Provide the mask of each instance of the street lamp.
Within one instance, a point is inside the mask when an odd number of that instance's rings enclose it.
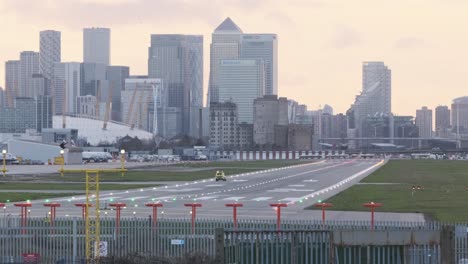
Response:
[[[60,153],[62,162],[61,163],[61,168],[60,170],[61,176],[64,176],[64,162],[65,164],[64,155],[64,150],[62,149],[61,148]]]
[[[120,152],[121,156],[121,174],[122,178],[124,175],[125,166],[124,168],[125,159],[125,150],[123,149],[122,148]]]
[[[6,176],[6,172],[8,171],[6,168],[6,156],[7,152],[4,148],[2,151],[3,161],[3,166],[2,170],[4,178]]]

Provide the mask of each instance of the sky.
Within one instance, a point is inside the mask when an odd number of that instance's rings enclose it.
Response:
[[[204,36],[204,88],[206,96],[209,71],[209,46],[212,32],[226,17],[230,17],[245,33],[278,33],[278,94],[307,105],[312,110],[327,104],[331,105],[336,113],[345,112],[354,101],[355,96],[361,92],[362,61],[383,61],[392,71],[392,112],[401,115],[415,115],[416,109],[426,106],[433,109],[438,105],[450,105],[454,98],[468,95],[468,1],[462,0],[251,0],[0,0],[0,86],[4,86],[4,61],[19,59],[19,52],[26,50],[39,51],[39,31],[50,29],[62,31],[62,61],[82,61],[82,29],[86,27],[111,27],[111,65],[128,65],[132,74],[147,74],[148,47],[150,43],[150,34],[199,34]]]

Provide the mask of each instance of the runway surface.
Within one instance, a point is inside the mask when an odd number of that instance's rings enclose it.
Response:
[[[367,160],[329,160],[264,171],[228,176],[226,181],[214,181],[214,177],[211,179],[192,182],[185,182],[159,187],[114,192],[108,191],[102,191],[100,195],[101,217],[115,217],[115,211],[110,210],[109,204],[119,202],[126,203],[127,207],[121,210],[122,217],[148,217],[151,213],[151,208],[145,206],[146,203],[157,202],[163,203],[163,207],[158,209],[159,217],[191,217],[191,208],[183,205],[190,203],[197,203],[201,204],[196,213],[197,217],[208,218],[232,218],[232,209],[225,206],[229,203],[242,203],[242,207],[238,209],[238,218],[265,219],[276,218],[276,211],[269,205],[273,203],[286,203],[288,207],[282,208],[282,219],[320,219],[321,215],[320,211],[303,209],[320,200],[324,200],[348,188],[377,169],[384,164],[385,160],[369,159]],[[72,197],[58,198],[48,201],[61,203],[61,207],[57,209],[57,216],[81,217],[81,209],[74,204],[85,202],[85,195]],[[378,213],[375,220],[402,221],[425,221],[421,214]],[[341,220],[368,220],[370,214],[363,212],[328,212],[328,219]],[[44,200],[32,202],[30,216],[47,216],[48,209],[43,206]],[[12,215],[19,215],[19,209],[8,205],[9,210]]]

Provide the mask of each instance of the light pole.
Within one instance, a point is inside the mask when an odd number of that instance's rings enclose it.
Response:
[[[6,172],[8,171],[6,168],[6,156],[7,152],[4,148],[2,151],[3,161],[3,166],[2,170],[4,178],[6,176]]]
[[[62,149],[61,148],[60,153],[62,162],[61,163],[61,167],[60,171],[62,178],[64,175],[64,162],[65,164],[64,155],[64,150]]]
[[[125,166],[124,168],[125,158],[125,150],[123,149],[122,148],[120,152],[121,164],[121,175],[122,177],[124,176]]]

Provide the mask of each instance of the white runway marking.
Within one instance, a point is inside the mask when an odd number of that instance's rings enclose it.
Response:
[[[230,201],[237,201],[242,199],[246,197],[227,197],[229,198],[225,198],[221,200]]]
[[[157,191],[174,192],[187,192],[201,190],[203,189],[199,188],[184,188],[182,189],[165,189],[157,190]]]
[[[289,198],[280,199],[280,201],[286,201],[293,202],[301,200],[300,196],[299,198],[297,197],[287,197]]]
[[[138,197],[133,197],[122,199],[123,200],[133,200],[131,199],[136,200],[150,197],[148,196],[136,196]]]
[[[100,200],[107,200],[114,199],[118,199],[121,197],[106,197],[104,198],[100,198]]]
[[[248,180],[236,179],[234,180],[232,181],[234,182],[245,182]]]
[[[205,196],[203,197],[199,197],[195,199],[197,200],[210,200],[218,197],[216,196]]]
[[[296,189],[290,189],[284,188],[286,189],[281,188],[281,190],[279,187],[278,189],[268,190],[266,191],[269,192],[277,192],[281,193],[294,191]]]
[[[294,191],[299,192],[310,192],[315,190],[313,189],[294,189]]]
[[[226,185],[223,184],[212,184],[210,185],[206,185],[206,187],[221,187]]]
[[[251,200],[254,201],[266,201],[272,199],[272,197],[258,197],[254,199]]]
[[[288,185],[288,187],[304,187],[305,185],[298,184],[296,185]]]
[[[318,182],[318,180],[314,180],[313,179],[309,180],[305,180],[302,182]]]

